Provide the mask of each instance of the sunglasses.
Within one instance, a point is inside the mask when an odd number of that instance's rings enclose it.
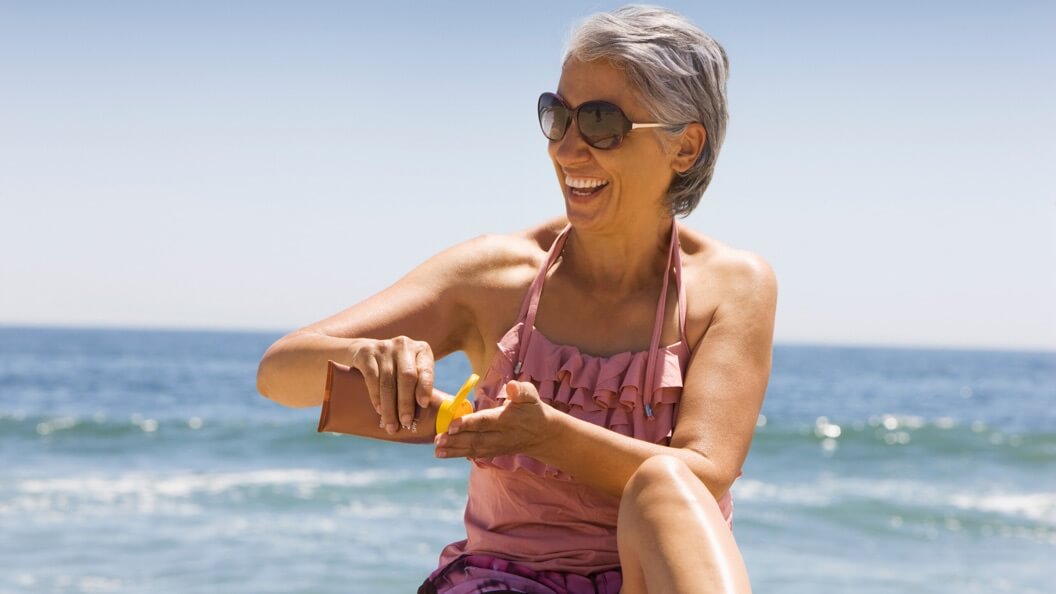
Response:
[[[664,125],[659,123],[632,123],[617,105],[603,101],[588,101],[573,109],[554,93],[546,92],[539,97],[538,106],[539,124],[545,136],[552,141],[557,141],[562,139],[574,120],[581,136],[590,147],[604,150],[615,149],[621,144],[624,136],[634,129],[660,127]]]

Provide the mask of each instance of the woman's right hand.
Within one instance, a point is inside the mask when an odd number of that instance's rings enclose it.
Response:
[[[435,363],[432,350],[427,342],[415,340],[405,336],[399,336],[386,340],[358,339],[353,343],[353,355],[349,365],[357,369],[364,377],[372,404],[381,417],[381,424],[389,435],[396,433],[398,424],[408,431],[415,416],[415,404],[428,409],[433,392]]]

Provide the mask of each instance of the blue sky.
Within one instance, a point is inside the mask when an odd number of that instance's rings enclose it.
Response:
[[[291,330],[336,312],[386,287],[433,253],[483,232],[512,232],[563,212],[563,203],[533,114],[537,94],[556,87],[563,45],[577,20],[621,2],[275,3],[0,3],[0,323]],[[686,226],[766,257],[777,272],[780,290],[776,337],[779,342],[1055,349],[1056,336],[1056,193],[1049,177],[1056,155],[1054,4],[1042,2],[731,3],[669,2],[723,44],[731,59],[729,128],[712,184]]]

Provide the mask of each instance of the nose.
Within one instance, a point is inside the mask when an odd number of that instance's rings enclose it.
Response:
[[[550,150],[554,159],[560,164],[565,165],[578,163],[586,161],[591,158],[590,148],[579,134],[577,122],[573,119],[565,133],[562,139],[550,142]]]

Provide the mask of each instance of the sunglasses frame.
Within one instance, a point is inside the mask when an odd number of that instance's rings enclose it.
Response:
[[[540,95],[537,104],[537,113],[540,127],[545,137],[552,142],[561,141],[565,136],[574,122],[580,135],[587,145],[599,150],[612,150],[618,148],[627,134],[635,129],[664,127],[663,123],[635,123],[630,120],[619,106],[611,102],[599,100],[586,101],[573,109],[559,96],[555,93],[545,92]],[[579,112],[586,107],[600,105],[613,108],[623,121],[622,130],[618,133],[616,144],[606,147],[596,145],[584,132],[579,123]],[[559,138],[550,138],[543,126],[543,100],[551,97],[556,103],[564,108],[568,114],[564,126],[564,130]]]

